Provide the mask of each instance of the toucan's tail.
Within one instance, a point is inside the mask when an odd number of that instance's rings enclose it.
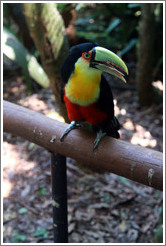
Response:
[[[120,138],[120,136],[118,131],[120,128],[120,124],[117,118],[114,116],[114,118],[110,121],[108,122],[110,123],[107,123],[105,130],[108,136],[110,136],[114,138]]]
[[[93,126],[94,131],[97,132],[100,130],[101,130],[106,133],[106,135],[113,137],[118,139],[120,136],[118,131],[120,128],[120,124],[117,118],[114,116],[115,117],[111,120],[108,120],[104,122],[101,124]]]
[[[119,138],[120,138],[119,132],[118,131],[120,128],[120,124],[117,118],[114,116],[114,117],[109,123],[109,125],[106,130],[108,131],[106,131],[108,136],[111,136],[118,139]]]

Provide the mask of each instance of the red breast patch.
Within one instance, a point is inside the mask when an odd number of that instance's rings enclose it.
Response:
[[[67,110],[68,116],[70,121],[79,121],[83,120],[89,122],[87,123],[96,124],[102,123],[102,122],[107,119],[108,115],[104,112],[103,112],[99,109],[97,107],[96,103],[91,104],[87,106],[81,106],[77,104],[71,102],[64,93],[64,100]]]

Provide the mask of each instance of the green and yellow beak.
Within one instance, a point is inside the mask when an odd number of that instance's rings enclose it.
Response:
[[[124,77],[126,75],[128,75],[128,69],[126,65],[122,60],[120,57],[119,57],[114,53],[109,50],[102,47],[97,46],[92,49],[92,55],[90,63],[90,67],[92,67],[115,76],[122,80],[126,83],[126,81]]]

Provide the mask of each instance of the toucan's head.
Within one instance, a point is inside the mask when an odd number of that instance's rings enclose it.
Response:
[[[61,72],[64,82],[68,82],[67,81],[71,73],[74,71],[75,65],[78,61],[82,63],[82,64],[86,64],[86,67],[96,69],[102,72],[104,72],[108,73],[117,77],[125,82],[126,82],[124,76],[129,73],[128,72],[127,66],[125,64],[120,57],[119,57],[114,53],[109,50],[104,48],[100,46],[96,43],[94,43],[88,42],[90,43],[85,43],[73,46],[70,50],[69,54],[62,68]]]

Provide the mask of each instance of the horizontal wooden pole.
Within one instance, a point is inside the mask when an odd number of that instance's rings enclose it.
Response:
[[[111,172],[116,174],[157,189],[162,190],[163,188],[163,174],[162,167],[163,169],[162,153],[157,151],[131,144],[121,140],[114,139],[110,137],[104,137],[95,151],[93,151],[93,143],[96,135],[79,129],[71,131],[65,138],[63,142],[60,142],[60,136],[64,131],[68,124],[59,122],[43,115],[18,105],[5,101],[4,102],[4,111],[3,109],[4,117],[4,131],[21,137],[37,144],[48,150],[74,159],[82,163],[91,168],[105,172]]]

